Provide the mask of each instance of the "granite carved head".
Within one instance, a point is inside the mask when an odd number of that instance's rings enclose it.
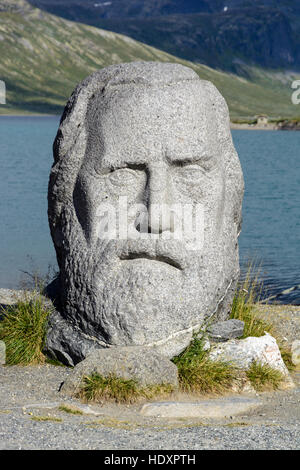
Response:
[[[59,308],[62,319],[72,328],[93,340],[98,347],[125,345],[155,345],[170,358],[187,346],[194,331],[200,328],[205,320],[215,314],[222,318],[226,317],[239,271],[237,238],[240,230],[243,178],[238,158],[231,139],[227,105],[217,89],[209,82],[200,80],[193,70],[179,65],[155,63],[133,63],[112,66],[93,74],[77,87],[66,107],[54,145],[55,162],[51,172],[49,188],[49,221],[60,270]]]

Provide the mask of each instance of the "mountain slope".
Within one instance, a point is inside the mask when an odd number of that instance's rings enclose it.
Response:
[[[126,20],[120,19],[99,20],[94,22],[96,26],[127,35],[137,40],[158,48],[182,58],[224,70],[237,71],[236,64],[237,59],[249,64],[270,68],[300,67],[297,48],[296,48],[290,23],[284,14],[275,9],[253,8],[246,10],[237,10],[213,14],[203,13],[189,15],[172,15],[155,18],[131,18]]]
[[[103,0],[99,1],[91,0],[29,0],[31,4],[52,13],[58,14],[74,21],[86,21],[87,16],[92,18],[96,16],[99,18],[142,18],[173,14],[178,14],[220,11],[225,0],[109,0],[111,1]]]
[[[0,0],[0,79],[6,81],[7,93],[7,106],[0,105],[0,114],[15,113],[60,113],[68,97],[78,82],[95,70],[114,63],[127,62],[138,60],[170,62],[177,62],[191,67],[204,79],[212,81],[226,98],[232,117],[247,116],[263,113],[273,116],[293,117],[299,115],[298,107],[291,104],[291,82],[294,74],[280,73],[275,74],[256,68],[250,68],[240,64],[247,79],[238,77],[232,74],[217,71],[205,66],[184,61],[161,51],[137,42],[127,37],[81,24],[68,21],[31,7],[23,0]]]
[[[59,16],[123,34],[185,59],[230,71],[238,71],[235,65],[236,59],[264,67],[281,68],[291,67],[300,70],[300,5],[298,0],[112,0],[108,1],[82,0],[30,0],[31,3]]]

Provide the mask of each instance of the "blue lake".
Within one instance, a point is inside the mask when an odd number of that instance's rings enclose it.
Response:
[[[300,283],[300,267],[299,263],[300,241],[300,160],[299,156],[300,132],[256,131],[233,131],[233,139],[241,160],[245,181],[245,195],[243,209],[243,229],[240,238],[240,249],[241,263],[243,270],[249,258],[255,258],[262,266],[262,272],[270,295]],[[46,273],[49,265],[56,267],[55,254],[50,237],[47,219],[47,189],[49,172],[52,164],[52,143],[56,133],[59,121],[59,117],[0,117],[0,159],[1,163],[0,184],[0,287],[17,288],[24,277],[23,271],[32,271],[37,270],[42,274]],[[300,289],[291,294],[280,299],[285,302],[300,304]]]

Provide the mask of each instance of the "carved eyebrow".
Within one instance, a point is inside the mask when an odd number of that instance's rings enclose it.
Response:
[[[167,161],[172,165],[181,166],[186,166],[184,165],[203,163],[211,161],[214,157],[211,155],[205,155],[207,154],[200,156],[196,156],[186,157],[179,159],[167,157]]]
[[[104,175],[108,174],[116,170],[124,169],[129,168],[127,169],[138,170],[145,170],[147,165],[143,164],[126,162],[123,163],[118,164],[114,164],[108,163],[103,165],[105,166],[98,165],[100,166],[95,165],[95,169],[98,174]]]

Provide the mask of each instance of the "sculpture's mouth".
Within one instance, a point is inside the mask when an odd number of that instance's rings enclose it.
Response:
[[[120,259],[126,261],[134,260],[138,259],[142,259],[150,261],[155,261],[167,264],[173,267],[174,268],[181,270],[183,269],[182,265],[176,260],[175,260],[168,256],[164,255],[151,255],[147,253],[128,253],[128,254],[120,256]]]

